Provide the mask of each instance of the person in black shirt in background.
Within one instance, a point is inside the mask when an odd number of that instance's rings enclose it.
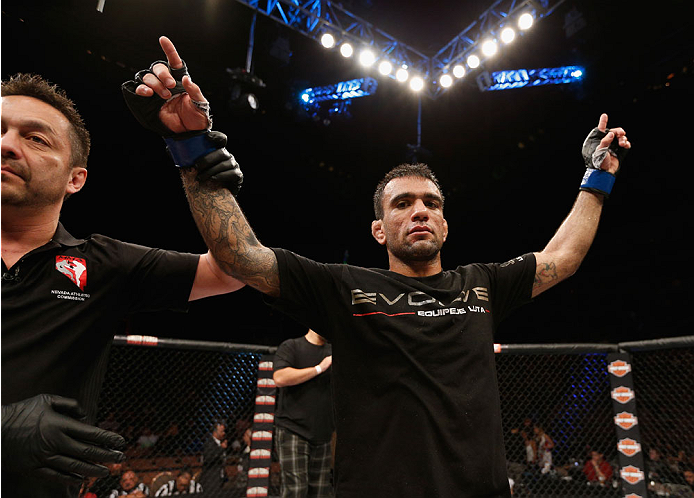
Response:
[[[328,498],[333,496],[331,478],[332,453],[331,442],[334,429],[330,375],[328,371],[332,363],[332,349],[322,336],[310,329],[304,336],[282,342],[275,353],[273,378],[279,390],[275,420],[276,432],[275,441],[281,468],[281,479],[282,498]]]

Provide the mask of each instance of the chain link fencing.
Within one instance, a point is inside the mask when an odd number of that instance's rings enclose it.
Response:
[[[615,345],[498,345],[496,358],[509,477],[514,496],[542,497],[579,496],[629,497],[662,496],[694,498],[694,396],[690,384],[694,376],[694,336],[687,338]],[[112,348],[98,410],[97,425],[120,433],[128,440],[126,468],[135,471],[153,495],[186,468],[197,481],[201,479],[205,441],[219,423],[225,424],[227,444],[220,486],[224,497],[280,496],[279,464],[272,448],[272,410],[266,406],[274,403],[274,388],[271,384],[271,361],[275,348],[256,346],[147,338],[117,337]],[[97,481],[90,486],[99,498],[107,495],[116,484],[123,469],[115,468],[114,476]],[[610,372],[632,372],[633,387],[615,387]],[[253,469],[256,452],[266,453],[267,470]],[[253,483],[260,470],[266,482],[260,487]],[[613,355],[620,351],[627,360],[614,360]]]

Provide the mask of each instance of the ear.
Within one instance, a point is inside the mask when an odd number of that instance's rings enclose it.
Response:
[[[69,180],[66,189],[66,193],[71,195],[80,191],[86,182],[87,174],[87,169],[80,166],[76,166],[72,168]]]
[[[371,227],[372,235],[380,245],[385,245],[386,241],[386,237],[383,228],[383,220],[373,220]]]
[[[448,232],[448,224],[446,220],[444,218],[443,223],[443,241],[445,242],[447,238]]]

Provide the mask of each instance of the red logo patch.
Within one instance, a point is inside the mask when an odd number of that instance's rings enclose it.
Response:
[[[69,278],[74,284],[80,288],[80,290],[84,291],[87,281],[87,273],[86,260],[82,258],[72,257],[73,256],[57,255],[55,266],[58,271]]]
[[[625,404],[633,399],[634,399],[634,391],[627,387],[621,386],[612,390],[611,397],[618,402],[622,404]]]
[[[618,377],[622,377],[631,371],[631,365],[623,360],[615,360],[609,364],[608,368],[608,372]]]
[[[641,445],[636,441],[630,438],[621,439],[618,443],[618,450],[626,456],[630,457],[641,451]]]
[[[620,469],[620,474],[623,479],[629,483],[633,485],[644,479],[644,472],[638,468],[633,466],[628,466]]]
[[[628,412],[622,412],[614,417],[615,424],[626,430],[628,430],[638,424],[638,420],[636,416]]]

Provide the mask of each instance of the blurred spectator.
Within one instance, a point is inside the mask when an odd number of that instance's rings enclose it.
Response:
[[[537,461],[542,473],[548,473],[552,468],[553,463],[552,460],[552,450],[555,445],[551,438],[540,425],[536,425],[533,430],[535,435],[535,439],[537,450]]]
[[[676,474],[662,457],[661,452],[656,448],[651,447],[648,452],[648,456],[646,460],[646,465],[647,475],[650,482],[658,484],[677,482]]]
[[[537,457],[537,445],[533,435],[533,426],[530,418],[525,418],[521,428],[516,428],[511,430],[511,434],[517,434],[522,437],[525,454],[525,461],[528,466],[529,467],[535,464]]]
[[[612,481],[613,471],[611,465],[606,461],[604,459],[604,454],[594,450],[590,452],[590,458],[584,465],[583,471],[589,483],[604,486],[608,485]]]
[[[694,490],[694,469],[685,469],[683,472],[683,477],[686,485],[690,487],[693,492]]]
[[[217,421],[214,425],[213,429],[203,444],[203,453],[202,468],[200,479],[206,498],[213,497],[222,496],[222,489],[223,485],[226,480],[225,466],[226,460],[226,452],[228,444],[226,437],[226,424],[221,421]]]
[[[122,474],[118,488],[113,489],[109,497],[110,498],[116,498],[120,497],[131,498],[144,498],[149,497],[150,492],[148,486],[141,482],[138,475],[132,470],[127,470]]]
[[[202,486],[193,479],[192,471],[185,466],[178,474],[176,478],[169,481],[158,489],[155,494],[154,497],[192,494],[198,494],[203,491]]]
[[[137,448],[139,456],[146,456],[151,454],[159,438],[158,434],[154,434],[149,426],[145,426],[142,430],[141,434],[137,440]]]

